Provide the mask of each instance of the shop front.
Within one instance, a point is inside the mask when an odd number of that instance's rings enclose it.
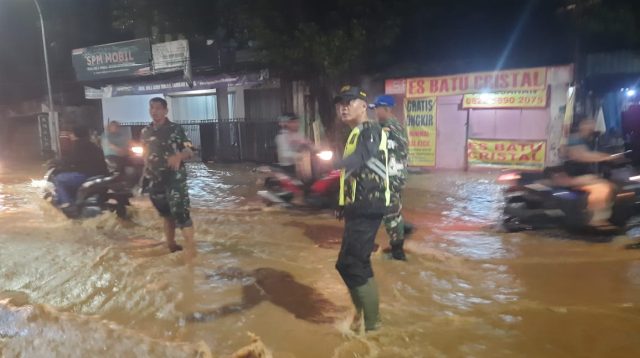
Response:
[[[513,168],[537,170],[558,162],[558,151],[566,132],[563,126],[567,94],[572,78],[572,66],[562,66],[509,70],[492,72],[463,74],[446,76],[386,80],[385,92],[396,97],[397,102],[404,104],[397,116],[404,119],[409,139],[409,165],[415,167],[458,170],[480,168]]]

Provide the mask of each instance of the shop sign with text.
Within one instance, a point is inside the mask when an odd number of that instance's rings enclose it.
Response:
[[[436,97],[429,98],[409,99],[405,100],[405,110],[406,126],[409,143],[409,166],[422,166],[424,167],[435,166],[436,154]]]
[[[532,68],[530,69],[522,69],[491,72],[473,73],[436,77],[412,78],[406,80],[406,97],[410,98],[457,95],[461,94],[495,92],[530,90],[541,90],[546,88],[547,84],[546,76],[547,72],[546,68]]]
[[[541,90],[511,91],[506,92],[486,93],[466,94],[463,98],[463,109],[474,108],[542,108],[546,107],[547,101],[547,89]]]
[[[487,167],[502,168],[525,169],[535,170],[544,168],[546,153],[546,141],[521,141],[499,140],[490,140],[468,139],[468,165],[475,167]]]

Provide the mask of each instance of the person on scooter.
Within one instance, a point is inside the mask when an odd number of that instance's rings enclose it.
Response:
[[[72,139],[73,143],[69,155],[65,157],[61,160],[60,165],[62,171],[55,176],[54,182],[57,199],[57,204],[65,213],[73,211],[77,191],[84,182],[89,178],[94,176],[107,175],[108,172],[102,150],[91,141],[89,128],[78,126],[73,129]]]
[[[296,160],[300,147],[307,142],[303,136],[299,132],[300,124],[298,116],[292,113],[287,113],[282,116],[281,130],[275,139],[278,153],[278,164],[286,173],[292,176],[296,175]]]
[[[108,125],[106,130],[101,140],[103,151],[107,159],[113,161],[116,165],[118,172],[121,172],[126,163],[129,152],[129,136],[126,135],[122,129],[119,122],[115,121],[111,121]]]
[[[596,122],[593,118],[584,117],[579,120],[577,132],[570,136],[564,151],[565,161],[564,166],[565,174],[555,175],[554,182],[561,185],[577,188],[588,193],[588,208],[592,214],[591,226],[609,226],[608,220],[611,214],[613,187],[610,182],[597,176],[594,164],[616,159],[618,157],[596,151],[594,147]]]
[[[408,145],[408,139],[405,129],[394,116],[392,110],[395,104],[394,97],[387,95],[383,95],[376,98],[375,102],[369,106],[375,110],[376,116],[381,126],[388,133],[389,175],[391,194],[391,202],[388,213],[383,220],[387,233],[390,239],[390,251],[392,259],[406,261],[406,256],[403,249],[405,229],[405,223],[401,212],[402,208],[401,193],[406,183],[408,155],[407,153]]]

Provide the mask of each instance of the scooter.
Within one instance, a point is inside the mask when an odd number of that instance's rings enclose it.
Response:
[[[590,226],[592,215],[587,208],[587,199],[588,193],[579,189],[554,185],[550,177],[561,168],[549,168],[543,172],[539,173],[525,172],[510,172],[502,174],[497,180],[502,183],[508,185],[505,191],[505,204],[502,225],[505,230],[512,232],[543,229],[562,228],[572,231],[603,231]],[[600,175],[611,182],[614,186],[614,198],[612,212],[609,221],[613,226],[607,230],[617,232],[626,229],[628,223],[632,217],[640,213],[640,177],[637,170],[624,161],[611,164],[601,164],[599,170]]]
[[[115,212],[119,218],[127,218],[127,207],[131,205],[130,200],[133,196],[133,189],[139,182],[144,164],[142,159],[143,153],[142,146],[130,146],[130,157],[124,165],[118,165],[112,161],[107,160],[107,166],[110,172],[108,176],[96,176],[87,179],[78,190],[75,203],[70,208],[62,211],[69,219],[84,219],[97,216],[106,211]],[[43,178],[47,184],[44,189],[43,198],[57,208],[57,200],[54,183],[55,177],[61,170],[57,162],[53,162]]]
[[[300,206],[317,209],[326,209],[333,208],[337,202],[339,186],[340,171],[332,169],[333,152],[326,150],[314,150],[309,148],[300,154],[296,165],[300,178],[291,175],[282,169],[275,166],[260,167],[255,170],[265,175],[262,181],[265,190],[257,191],[259,195],[267,205],[278,205],[286,207]],[[304,204],[294,204],[294,198],[302,196]]]

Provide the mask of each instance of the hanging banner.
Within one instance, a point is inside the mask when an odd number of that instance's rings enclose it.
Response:
[[[514,91],[505,92],[464,94],[462,107],[465,109],[472,108],[545,108],[547,104],[547,89],[542,90]]]
[[[546,141],[520,141],[498,140],[490,140],[468,139],[468,165],[475,167],[482,167],[505,168],[537,170],[544,168],[546,153]]]
[[[179,71],[185,71],[189,62],[189,44],[187,40],[179,40],[163,43],[155,44],[152,46],[153,60],[153,67],[154,73],[159,73]]]
[[[409,150],[408,157],[410,166],[430,167],[435,166],[436,154],[436,97],[405,100],[405,110],[406,126],[409,143]]]
[[[544,68],[537,68],[475,73],[463,74],[439,77],[411,78],[406,80],[406,98],[413,98],[433,96],[444,96],[474,93],[496,92],[522,90],[542,90],[546,88],[547,84],[546,74],[548,69]]]
[[[143,76],[151,74],[151,46],[148,38],[139,39],[72,50],[72,61],[76,76],[79,81],[87,81],[111,78],[117,78],[133,76]]]

